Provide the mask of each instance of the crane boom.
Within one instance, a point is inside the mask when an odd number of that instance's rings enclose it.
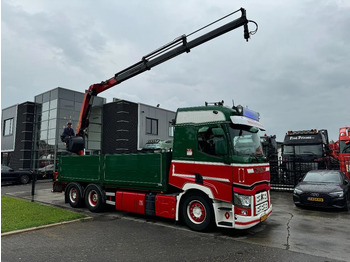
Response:
[[[246,17],[246,10],[242,8],[235,12],[241,11],[241,17],[223,25],[200,36],[190,41],[187,41],[187,35],[182,35],[171,42],[159,48],[143,57],[140,61],[121,71],[115,74],[114,77],[100,83],[91,85],[88,90],[86,90],[80,114],[76,133],[77,137],[72,138],[69,143],[68,150],[72,152],[81,154],[85,146],[85,130],[89,124],[89,115],[92,107],[93,97],[97,96],[100,93],[122,82],[146,71],[181,54],[190,52],[190,50],[202,44],[228,32],[238,28],[244,25],[244,38],[248,41],[250,34],[248,30],[248,21]]]

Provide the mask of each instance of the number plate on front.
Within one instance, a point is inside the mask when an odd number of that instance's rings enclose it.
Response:
[[[266,201],[267,201],[267,192],[263,192],[259,193],[255,195],[256,205],[258,205]]]
[[[268,203],[267,201],[261,204],[256,206],[256,214],[261,214],[259,213],[263,212],[268,209]]]
[[[324,202],[324,199],[323,198],[309,197],[307,199],[308,201],[323,202]]]

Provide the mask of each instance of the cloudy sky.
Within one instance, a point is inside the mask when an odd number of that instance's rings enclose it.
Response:
[[[256,21],[260,28],[247,44],[243,38],[243,28],[239,28],[194,49],[189,53],[175,58],[121,84],[101,94],[109,102],[115,97],[153,105],[161,104],[161,107],[175,111],[177,107],[203,105],[205,101],[223,101],[229,106],[234,102],[258,111],[269,135],[276,134],[278,141],[282,141],[286,130],[327,129],[331,139],[336,140],[339,127],[350,125],[349,99],[350,95],[350,0],[288,0],[282,1],[262,0],[193,0],[179,1],[161,0],[143,1],[139,0],[117,1],[67,0],[56,1],[34,0],[1,0],[1,108],[33,100],[34,96],[57,87],[62,87],[82,92],[92,84],[111,78],[115,73],[139,61],[143,56],[183,34],[187,34],[241,7],[246,8],[248,19]],[[225,23],[239,16],[230,17]],[[250,30],[254,30],[254,25],[250,24]]]

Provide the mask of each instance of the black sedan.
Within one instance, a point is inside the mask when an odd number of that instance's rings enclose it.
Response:
[[[350,184],[349,180],[343,172],[336,170],[312,170],[307,173],[294,189],[293,198],[294,202],[296,206],[309,206],[327,208],[338,208],[346,210],[349,210],[350,198]]]
[[[28,170],[27,172],[26,170],[20,171],[16,171],[11,168],[7,166],[1,166],[1,182],[14,182],[23,184],[27,184],[32,179],[33,175],[33,171]]]
[[[54,164],[50,164],[50,165],[45,166],[41,168],[38,168],[36,172],[37,173],[37,177],[40,178],[53,178],[55,170],[55,166]]]

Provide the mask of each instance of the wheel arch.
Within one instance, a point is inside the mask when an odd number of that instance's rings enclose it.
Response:
[[[186,183],[183,188],[183,192],[177,196],[176,211],[176,221],[179,221],[181,209],[182,204],[184,200],[188,195],[193,194],[201,195],[207,198],[212,201],[214,198],[214,196],[210,188],[206,187],[205,186],[193,183]]]

